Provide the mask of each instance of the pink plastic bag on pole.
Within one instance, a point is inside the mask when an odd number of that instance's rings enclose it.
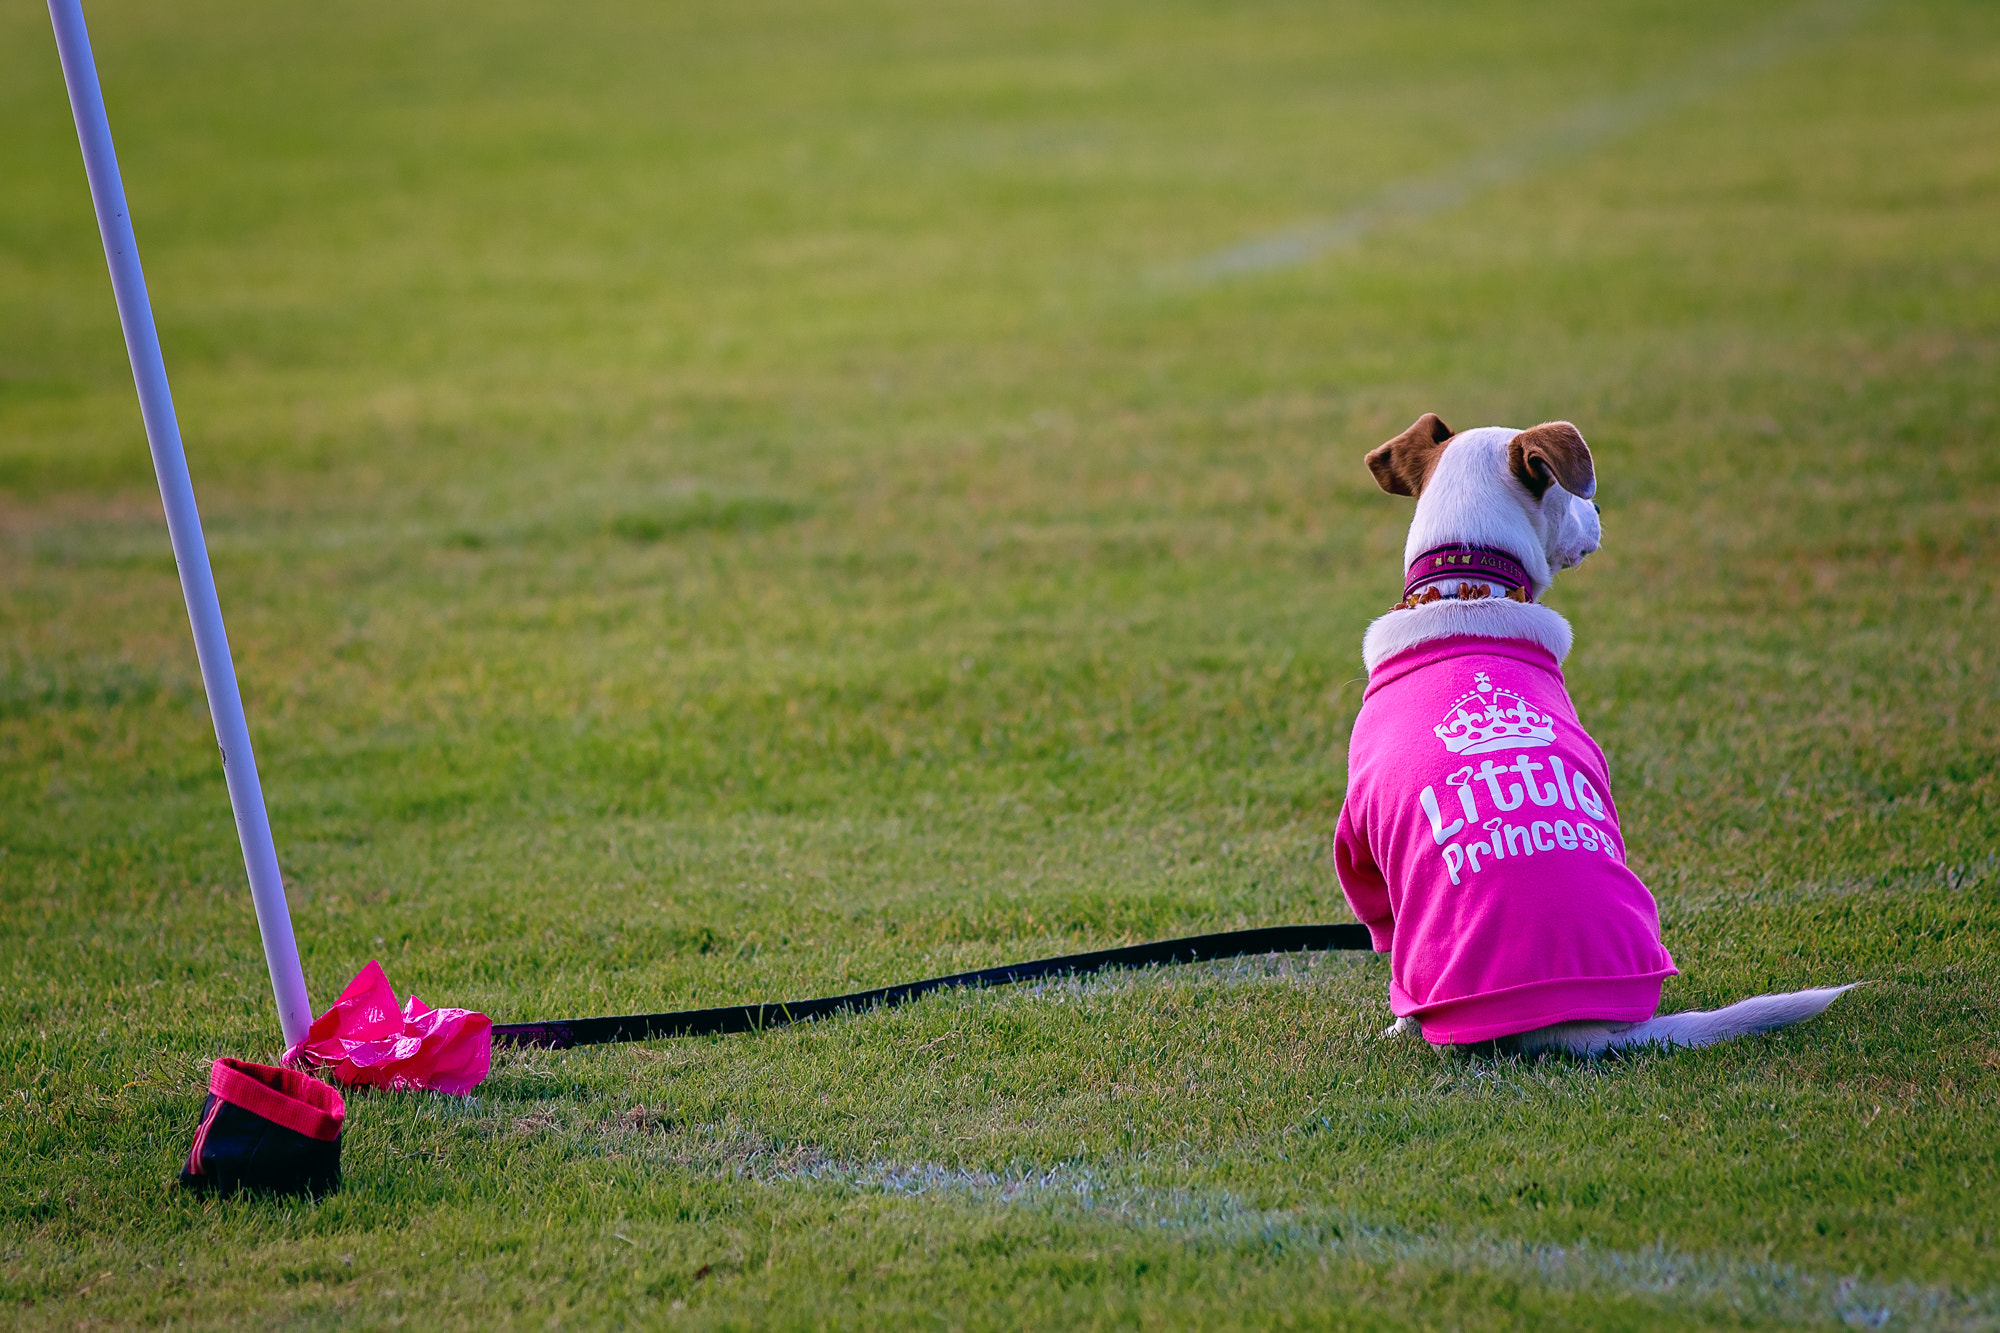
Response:
[[[428,1089],[465,1096],[486,1077],[490,1066],[492,1021],[484,1014],[462,1009],[432,1009],[413,994],[401,1008],[379,962],[371,961],[325,1013],[314,1020],[304,1040],[286,1051],[282,1062],[289,1066],[330,1068],[338,1083],[401,1089]]]

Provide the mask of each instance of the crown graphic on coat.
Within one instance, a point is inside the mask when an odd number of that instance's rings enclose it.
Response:
[[[1486,672],[1476,672],[1474,688],[1453,701],[1445,721],[1432,729],[1452,754],[1465,755],[1552,745],[1555,739],[1554,719],[1540,712],[1513,691],[1495,686]]]

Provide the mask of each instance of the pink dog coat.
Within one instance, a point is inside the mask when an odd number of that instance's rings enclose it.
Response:
[[[1376,666],[1351,736],[1348,786],[1336,833],[1335,864],[1347,901],[1391,961],[1390,1008],[1421,1023],[1425,1038],[1439,1045],[1478,1042],[1573,1020],[1645,1021],[1657,1011],[1663,978],[1678,971],[1661,941],[1655,901],[1627,865],[1603,755],[1579,724],[1558,664],[1549,651],[1525,641],[1463,637],[1421,644]]]

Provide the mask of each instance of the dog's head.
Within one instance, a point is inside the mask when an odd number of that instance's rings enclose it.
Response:
[[[1520,561],[1534,581],[1537,597],[1547,590],[1556,571],[1575,566],[1601,545],[1601,526],[1593,498],[1596,486],[1592,456],[1580,432],[1569,422],[1551,422],[1520,431],[1492,426],[1455,434],[1434,414],[1427,413],[1402,434],[1370,451],[1365,461],[1384,491],[1416,498],[1417,506],[1406,545],[1405,568],[1426,550],[1453,542],[1498,549]]]

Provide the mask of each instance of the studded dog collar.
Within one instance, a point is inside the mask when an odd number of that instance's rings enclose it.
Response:
[[[1503,551],[1454,542],[1427,549],[1412,562],[1407,572],[1404,599],[1391,609],[1409,609],[1455,595],[1459,600],[1472,600],[1499,595],[1523,604],[1534,600],[1533,583],[1524,566]],[[1449,581],[1456,576],[1461,580],[1454,590]]]

